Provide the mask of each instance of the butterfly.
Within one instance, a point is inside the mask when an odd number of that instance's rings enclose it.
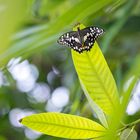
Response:
[[[103,30],[103,29],[96,27],[90,26],[92,27],[87,27],[83,29],[81,29],[78,27],[77,26],[77,31],[72,31],[64,33],[62,36],[60,36],[57,42],[61,45],[69,47],[78,52],[81,53],[84,51],[90,51],[90,50],[94,44],[95,40],[101,35],[102,35],[104,31]]]

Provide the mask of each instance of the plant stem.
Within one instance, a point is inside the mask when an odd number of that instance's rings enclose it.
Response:
[[[125,125],[125,126],[119,129],[118,132],[120,132],[129,127],[132,127],[139,123],[140,123],[140,119],[139,119],[135,121]]]

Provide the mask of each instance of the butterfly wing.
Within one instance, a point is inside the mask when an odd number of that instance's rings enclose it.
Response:
[[[70,31],[72,32],[68,32],[64,34],[61,36],[60,37],[57,42],[61,45],[70,47],[71,48],[80,53],[81,51],[82,53],[82,43],[81,43],[79,35],[77,31]]]
[[[61,45],[67,46],[71,48],[80,53],[84,51],[85,50],[89,51],[92,47],[93,46],[96,39],[103,33],[103,29],[101,29],[97,27],[88,27],[81,30],[79,28],[77,31],[73,31],[69,32],[66,33],[61,36],[60,37],[57,42]]]
[[[103,29],[101,29],[97,27],[89,27],[85,28],[80,31],[81,33],[84,46],[84,49],[88,51],[91,49],[94,44],[96,39],[103,33]]]

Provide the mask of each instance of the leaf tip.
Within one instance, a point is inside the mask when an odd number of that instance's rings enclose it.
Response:
[[[21,124],[23,119],[23,118],[22,117],[19,121]]]

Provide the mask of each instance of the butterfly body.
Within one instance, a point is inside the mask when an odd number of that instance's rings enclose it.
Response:
[[[96,39],[102,34],[103,34],[103,29],[101,29],[97,27],[87,27],[81,30],[79,29],[81,28],[77,28],[77,31],[71,31],[66,33],[59,37],[61,38],[58,39],[58,43],[61,45],[67,46],[80,53],[84,51],[89,51],[92,47],[93,46]]]

